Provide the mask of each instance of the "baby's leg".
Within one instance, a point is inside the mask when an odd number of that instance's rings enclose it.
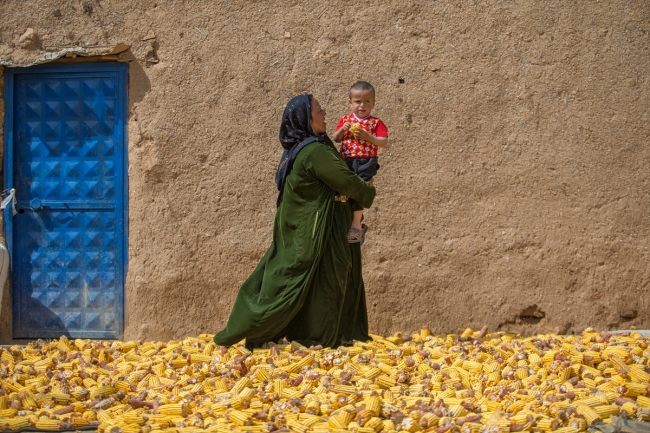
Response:
[[[354,210],[353,213],[353,221],[351,225],[351,228],[362,229],[363,211],[364,210]],[[374,180],[374,176],[367,181],[367,182],[373,184]]]
[[[351,226],[351,228],[362,229],[362,223],[361,223],[363,216],[363,210],[355,210],[353,213],[353,220]]]

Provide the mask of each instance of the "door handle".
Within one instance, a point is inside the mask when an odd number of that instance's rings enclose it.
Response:
[[[35,198],[30,201],[30,206],[32,210],[39,210],[43,207],[40,199]]]
[[[44,201],[38,198],[33,198],[29,203],[30,208],[35,211],[45,209],[69,209],[70,207],[69,202],[51,201],[48,200]]]

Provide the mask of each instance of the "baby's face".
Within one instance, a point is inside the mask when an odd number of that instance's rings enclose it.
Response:
[[[351,96],[349,101],[352,112],[359,118],[364,118],[371,114],[372,108],[373,110],[375,104],[375,100],[374,93],[369,91],[364,91],[356,90],[351,92]]]

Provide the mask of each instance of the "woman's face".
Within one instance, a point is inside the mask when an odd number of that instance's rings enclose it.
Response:
[[[324,109],[320,105],[318,101],[314,98],[312,98],[311,105],[311,111],[310,120],[311,128],[314,134],[321,134],[326,132],[326,124],[325,119],[326,113]]]

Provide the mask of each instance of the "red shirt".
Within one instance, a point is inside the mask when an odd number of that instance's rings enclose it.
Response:
[[[357,140],[350,130],[344,132],[340,150],[340,154],[345,158],[364,158],[377,157],[378,153],[378,147],[372,143],[362,140]],[[368,132],[368,133],[377,137],[388,137],[388,131],[386,126],[381,120],[371,115],[359,120],[354,114],[350,113],[342,117],[339,121],[335,129],[337,132],[346,122],[359,124],[361,128]]]

